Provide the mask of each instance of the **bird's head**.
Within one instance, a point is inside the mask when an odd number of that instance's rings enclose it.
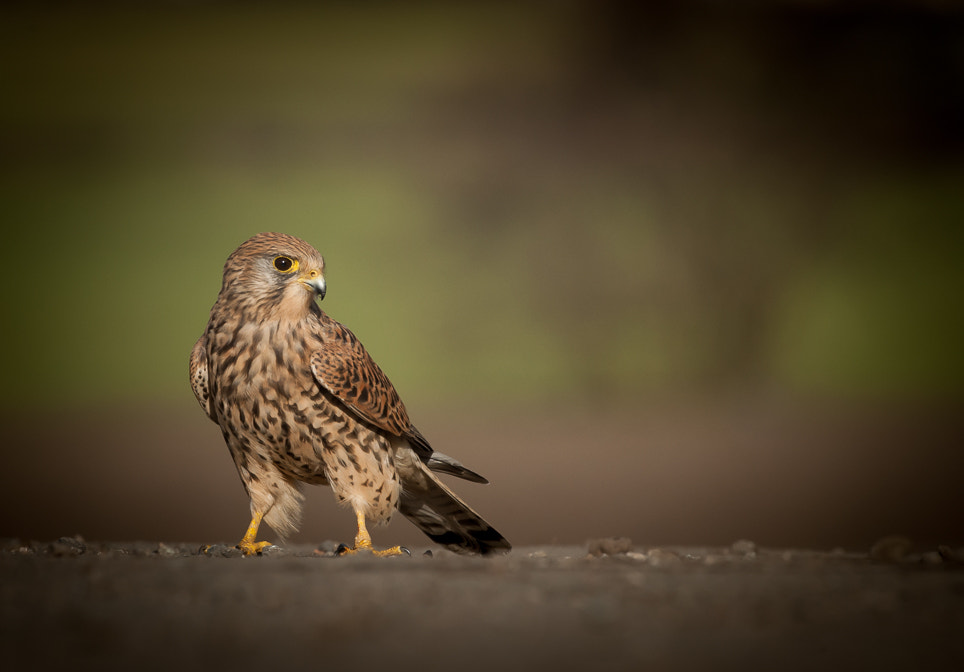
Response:
[[[242,243],[229,257],[224,268],[221,298],[253,306],[260,312],[264,311],[278,319],[300,319],[308,312],[315,298],[324,298],[326,290],[324,259],[310,244],[296,237],[280,233],[261,233]]]

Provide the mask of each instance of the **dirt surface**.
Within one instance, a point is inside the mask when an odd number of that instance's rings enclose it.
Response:
[[[240,666],[285,669],[383,665],[392,670],[591,669],[619,670],[756,669],[960,669],[964,661],[964,549],[941,548],[918,554],[901,538],[884,539],[867,553],[763,549],[746,540],[724,548],[637,548],[627,539],[599,539],[582,546],[520,547],[505,557],[480,560],[415,547],[406,558],[334,557],[332,543],[272,550],[261,557],[243,558],[229,546],[214,546],[199,554],[199,544],[89,543],[77,537],[46,543],[5,540],[0,556],[2,597],[1,641],[6,669],[196,669]]]

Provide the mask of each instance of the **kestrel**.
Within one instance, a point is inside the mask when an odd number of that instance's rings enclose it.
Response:
[[[395,388],[352,332],[323,312],[315,299],[323,299],[326,291],[324,258],[304,241],[282,233],[262,233],[247,240],[230,255],[224,266],[222,286],[205,331],[190,353],[190,380],[199,404],[220,427],[250,500],[251,521],[238,547],[247,555],[259,553],[269,542],[255,540],[262,520],[283,537],[299,527],[302,505],[301,483],[330,485],[338,501],[353,508],[358,528],[353,547],[345,552],[369,551],[379,555],[395,555],[406,552],[399,547],[375,551],[365,523],[386,524],[396,509],[437,543],[457,553],[505,553],[511,544],[437,478],[436,471],[483,483],[488,481],[452,458],[434,451],[410,420]]]

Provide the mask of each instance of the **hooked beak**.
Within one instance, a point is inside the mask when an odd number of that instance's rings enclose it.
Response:
[[[324,299],[326,292],[326,283],[323,275],[321,271],[317,269],[312,269],[302,274],[300,281],[304,286],[315,294],[321,299]]]

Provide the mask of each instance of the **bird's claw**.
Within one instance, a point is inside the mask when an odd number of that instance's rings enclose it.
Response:
[[[242,540],[236,547],[241,551],[244,556],[261,555],[268,548],[272,547],[271,543],[267,541],[253,542]]]
[[[353,547],[349,547],[344,544],[339,544],[335,554],[339,556],[352,555],[356,555],[360,553],[369,553],[376,557],[392,557],[405,555],[411,556],[410,550],[403,546],[395,546],[385,549],[375,549],[370,543],[360,543]]]

